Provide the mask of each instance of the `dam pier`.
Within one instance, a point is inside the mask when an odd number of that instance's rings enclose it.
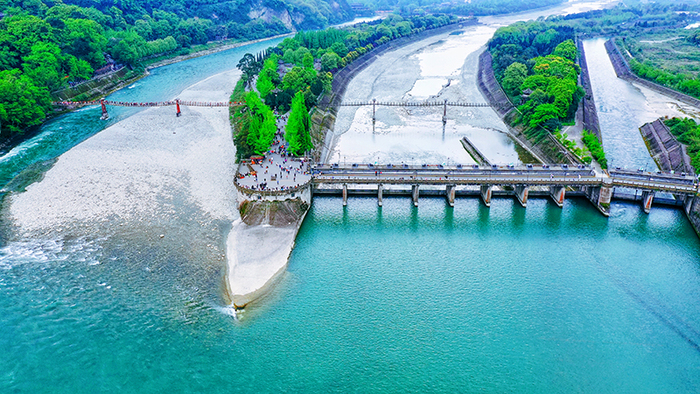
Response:
[[[609,205],[612,199],[639,201],[645,213],[649,213],[653,202],[684,207],[687,211],[699,189],[697,179],[691,175],[618,170],[600,173],[587,166],[549,165],[504,166],[462,165],[380,165],[356,163],[342,166],[335,164],[328,165],[316,164],[310,166],[310,178],[304,183],[285,190],[265,191],[239,187],[239,192],[244,200],[257,201],[263,200],[276,201],[287,199],[301,198],[307,203],[311,203],[313,195],[342,195],[342,204],[347,205],[349,195],[364,196],[376,195],[378,206],[382,206],[385,196],[410,196],[415,207],[419,206],[419,196],[444,196],[449,206],[454,206],[456,196],[473,196],[481,198],[485,206],[489,207],[494,196],[514,196],[522,207],[527,207],[528,198],[532,196],[550,198],[557,206],[562,207],[566,197],[586,197],[604,216],[609,216]],[[245,177],[248,164],[239,166],[239,172]]]

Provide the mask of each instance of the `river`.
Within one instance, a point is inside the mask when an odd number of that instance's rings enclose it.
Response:
[[[324,158],[325,162],[392,163],[422,164],[427,163],[453,164],[457,163],[470,164],[475,162],[461,145],[460,138],[466,137],[493,163],[504,164],[519,163],[530,158],[508,137],[507,127],[492,108],[447,107],[447,122],[443,124],[443,107],[437,107],[376,107],[376,121],[372,124],[372,106],[358,107],[341,107],[338,113],[334,130],[330,140],[331,148]],[[488,41],[499,27],[509,25],[518,21],[536,19],[544,11],[538,10],[503,16],[480,18],[481,24],[467,27],[463,30],[437,35],[405,46],[380,57],[359,74],[349,83],[343,101],[348,102],[370,102],[375,99],[380,102],[423,101],[444,101],[470,103],[486,103],[475,83],[479,55]],[[547,11],[549,15],[575,13],[608,6],[614,2],[604,0],[591,2],[570,1]]]
[[[64,238],[65,230],[48,228],[27,235],[10,233],[0,246],[0,392],[6,392],[356,392],[695,392],[700,385],[700,244],[682,211],[655,206],[648,216],[636,205],[612,203],[610,218],[604,218],[585,200],[569,199],[562,210],[545,199],[530,199],[527,210],[511,199],[494,199],[489,210],[477,199],[459,199],[451,209],[439,198],[422,198],[417,209],[408,198],[386,198],[381,209],[373,198],[351,198],[345,208],[337,198],[316,198],[300,231],[285,276],[268,298],[236,321],[225,313],[219,293],[224,265],[218,243],[227,229],[225,221],[212,219],[190,200],[174,194],[161,209],[172,214],[130,222],[130,228],[122,228],[119,216],[93,225],[91,231]],[[594,90],[601,110],[609,102],[640,99],[634,91]],[[624,159],[615,153],[616,133],[630,133],[601,121],[605,146],[616,162]],[[90,113],[73,127],[64,119],[64,129],[83,128],[100,114]],[[167,77],[143,92],[150,94],[171,84]],[[185,62],[170,66],[174,76],[192,64]],[[199,79],[195,77],[171,89],[173,95]],[[603,74],[602,85],[616,84],[615,75]],[[609,106],[609,116],[623,116],[621,106]],[[228,69],[235,60],[228,60],[209,75]]]
[[[107,121],[97,121],[101,115],[101,109],[96,106],[81,109],[53,119],[42,126],[37,135],[0,157],[0,186],[4,185],[20,172],[32,164],[57,157],[79,143],[102,130],[144,109],[139,108],[107,107],[111,118]],[[279,38],[236,48],[197,58],[167,66],[152,69],[149,76],[108,96],[108,100],[116,101],[139,102],[160,101],[172,99],[185,88],[208,77],[233,68],[245,53],[259,53],[271,45],[275,45],[283,40]]]

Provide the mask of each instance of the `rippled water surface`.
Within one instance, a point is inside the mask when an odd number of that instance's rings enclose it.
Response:
[[[150,391],[267,392],[462,392],[466,391],[571,392],[693,392],[700,384],[700,265],[700,244],[680,211],[656,208],[647,216],[636,206],[613,204],[611,218],[605,219],[584,200],[568,200],[563,210],[545,200],[531,199],[526,210],[510,199],[496,199],[488,210],[476,199],[458,199],[455,209],[446,207],[444,200],[424,198],[416,210],[408,198],[387,198],[381,210],[374,199],[350,199],[347,209],[335,198],[317,198],[302,228],[284,280],[263,305],[247,311],[240,322],[221,312],[215,293],[217,273],[188,259],[184,245],[159,245],[156,240],[98,239],[88,238],[7,245],[0,259],[0,352],[0,391],[39,392]]]
[[[159,204],[159,214],[127,220],[118,215],[89,223],[66,223],[60,228],[34,229],[0,228],[0,392],[57,393],[129,392],[382,393],[405,392],[607,392],[692,393],[700,386],[700,243],[682,211],[655,206],[648,216],[636,205],[612,203],[610,218],[604,218],[586,200],[568,199],[562,210],[546,199],[531,198],[525,210],[511,198],[495,198],[489,210],[476,198],[458,198],[453,209],[440,198],[421,198],[417,209],[408,198],[385,198],[381,209],[373,198],[351,198],[345,209],[338,198],[316,198],[299,234],[283,280],[267,298],[234,319],[222,299],[225,239],[230,223],[212,218],[185,196],[174,193]],[[90,135],[98,111],[90,109],[57,119],[47,127],[50,132],[0,161],[3,180],[30,163],[54,157]],[[177,63],[159,80],[145,79],[116,99],[139,99],[176,94],[208,67]],[[638,141],[625,148],[635,129],[603,124],[604,145],[616,162],[647,163]],[[611,119],[644,102],[617,89],[596,90],[596,102]],[[222,57],[209,71],[222,70],[238,61]],[[606,79],[592,82],[613,86],[616,77],[601,73]]]

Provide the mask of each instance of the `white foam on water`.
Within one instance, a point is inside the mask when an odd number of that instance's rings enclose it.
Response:
[[[0,267],[8,269],[21,264],[42,263],[62,261],[68,261],[87,262],[88,265],[95,265],[100,263],[95,258],[101,248],[97,245],[105,239],[89,240],[83,237],[66,241],[60,238],[52,239],[30,238],[8,242],[4,247],[0,248]]]
[[[213,309],[222,314],[230,316],[237,320],[238,318],[238,313],[236,309],[231,305],[232,306],[227,306],[223,307],[219,306],[214,306]]]

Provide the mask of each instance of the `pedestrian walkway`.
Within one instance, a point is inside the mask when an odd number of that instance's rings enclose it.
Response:
[[[297,158],[287,152],[288,143],[284,140],[284,131],[289,114],[285,114],[277,119],[277,132],[270,150],[263,156],[252,159],[249,165],[241,166],[239,172],[238,185],[251,190],[272,191],[280,191],[292,189],[307,183],[311,180],[308,161],[304,158]]]

